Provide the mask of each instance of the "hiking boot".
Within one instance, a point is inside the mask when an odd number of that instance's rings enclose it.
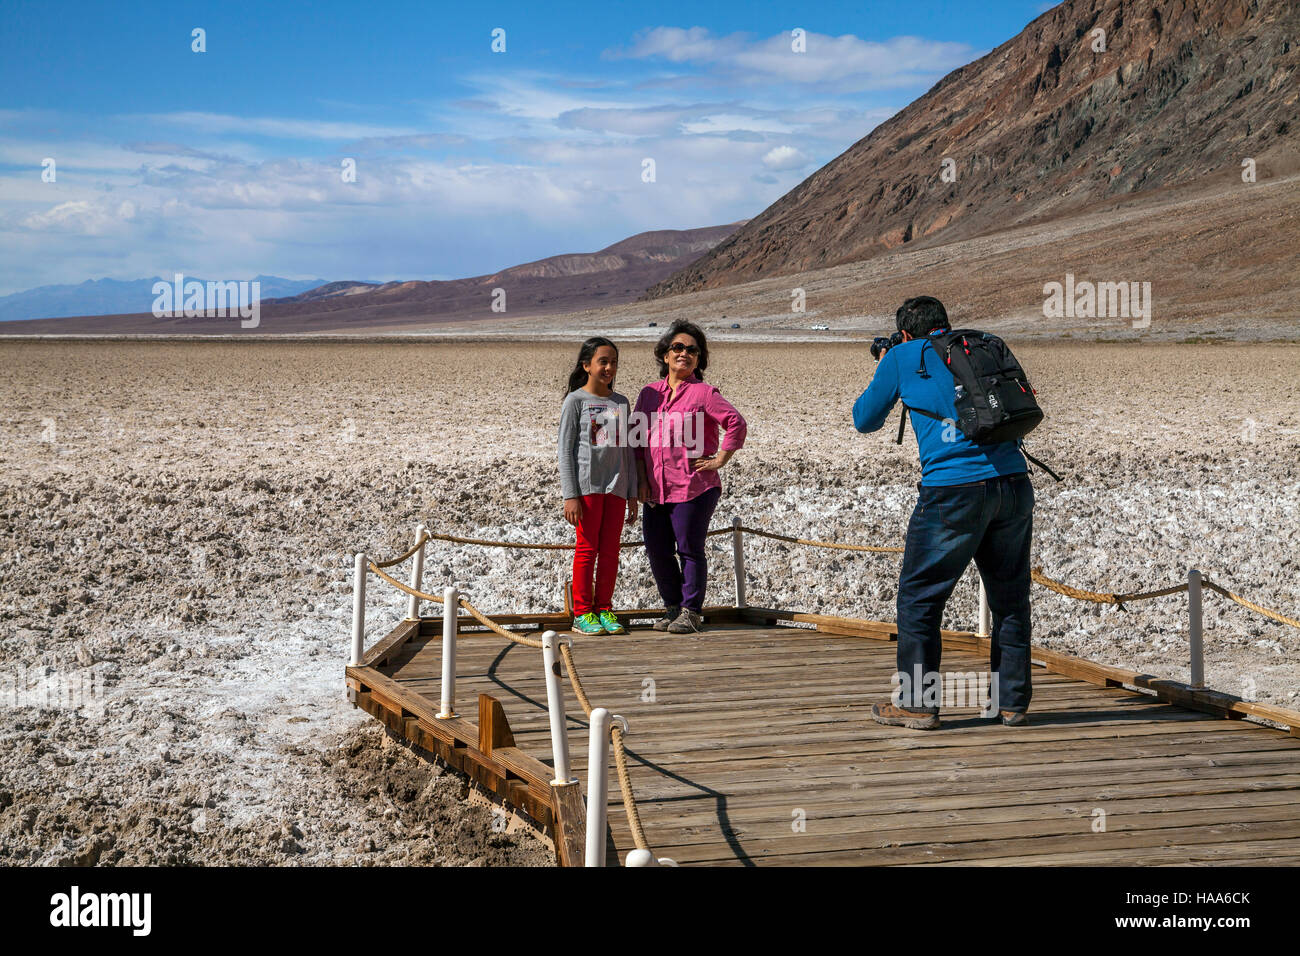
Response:
[[[605,633],[605,629],[602,625],[601,621],[595,613],[588,612],[575,618],[571,629],[575,632],[591,635],[600,635]]]
[[[668,607],[665,612],[665,616],[652,625],[653,629],[660,631],[668,631],[670,627],[677,619],[680,615],[681,611],[681,607]]]
[[[1017,712],[1002,710],[1000,714],[1001,723],[1006,726],[1022,726],[1028,724],[1027,714],[1023,712]]]
[[[703,630],[703,618],[701,614],[688,608],[683,608],[677,618],[667,627],[667,632],[677,634],[696,633]]]
[[[873,704],[871,708],[871,716],[876,722],[887,725],[898,726],[919,730],[931,730],[940,728],[939,715],[917,711],[911,711],[898,707],[892,703]]]
[[[627,633],[626,631],[612,611],[607,609],[596,613],[602,627],[607,634],[623,634]]]

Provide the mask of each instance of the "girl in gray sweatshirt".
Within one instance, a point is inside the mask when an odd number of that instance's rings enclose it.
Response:
[[[638,506],[638,477],[632,450],[627,444],[627,429],[630,405],[626,397],[612,390],[618,364],[618,348],[606,338],[596,336],[583,342],[561,411],[559,434],[559,466],[565,518],[576,528],[577,541],[574,553],[572,584],[575,631],[589,634],[626,633],[612,611],[612,598],[617,576],[622,525],[636,521]]]

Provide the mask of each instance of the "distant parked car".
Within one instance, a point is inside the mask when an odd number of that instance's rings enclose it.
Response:
[[[733,322],[730,327],[733,329],[740,329],[741,327],[739,323],[737,323]]]
[[[811,330],[818,331],[824,331],[829,330],[829,326],[823,324],[811,326]]]
[[[657,327],[657,322],[648,322],[648,327]]]

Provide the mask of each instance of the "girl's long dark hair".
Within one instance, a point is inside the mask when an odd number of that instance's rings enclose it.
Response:
[[[667,377],[669,370],[665,358],[675,337],[683,333],[693,337],[700,351],[697,357],[697,364],[693,374],[695,378],[702,381],[708,365],[708,348],[704,332],[696,324],[683,320],[676,320],[658,342],[654,351],[654,356],[659,365],[659,374],[661,378]]]
[[[584,363],[591,362],[597,349],[603,346],[608,346],[614,349],[616,358],[618,354],[617,346],[610,340],[601,336],[595,336],[584,341],[581,347],[575,367],[568,379],[567,388],[564,393],[566,397],[573,392],[585,386],[588,380],[588,373],[584,368]]]

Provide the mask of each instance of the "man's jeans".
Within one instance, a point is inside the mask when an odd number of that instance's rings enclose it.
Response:
[[[912,684],[916,699],[905,696],[902,702],[906,709],[937,713],[938,707],[923,706],[916,675],[940,674],[941,653],[940,623],[946,602],[973,557],[984,583],[993,620],[990,669],[996,682],[999,710],[1026,712],[1031,698],[1030,657],[1030,549],[1034,495],[1028,475],[1021,473],[966,485],[919,488],[919,498],[908,527],[897,601],[898,646],[897,667]]]

